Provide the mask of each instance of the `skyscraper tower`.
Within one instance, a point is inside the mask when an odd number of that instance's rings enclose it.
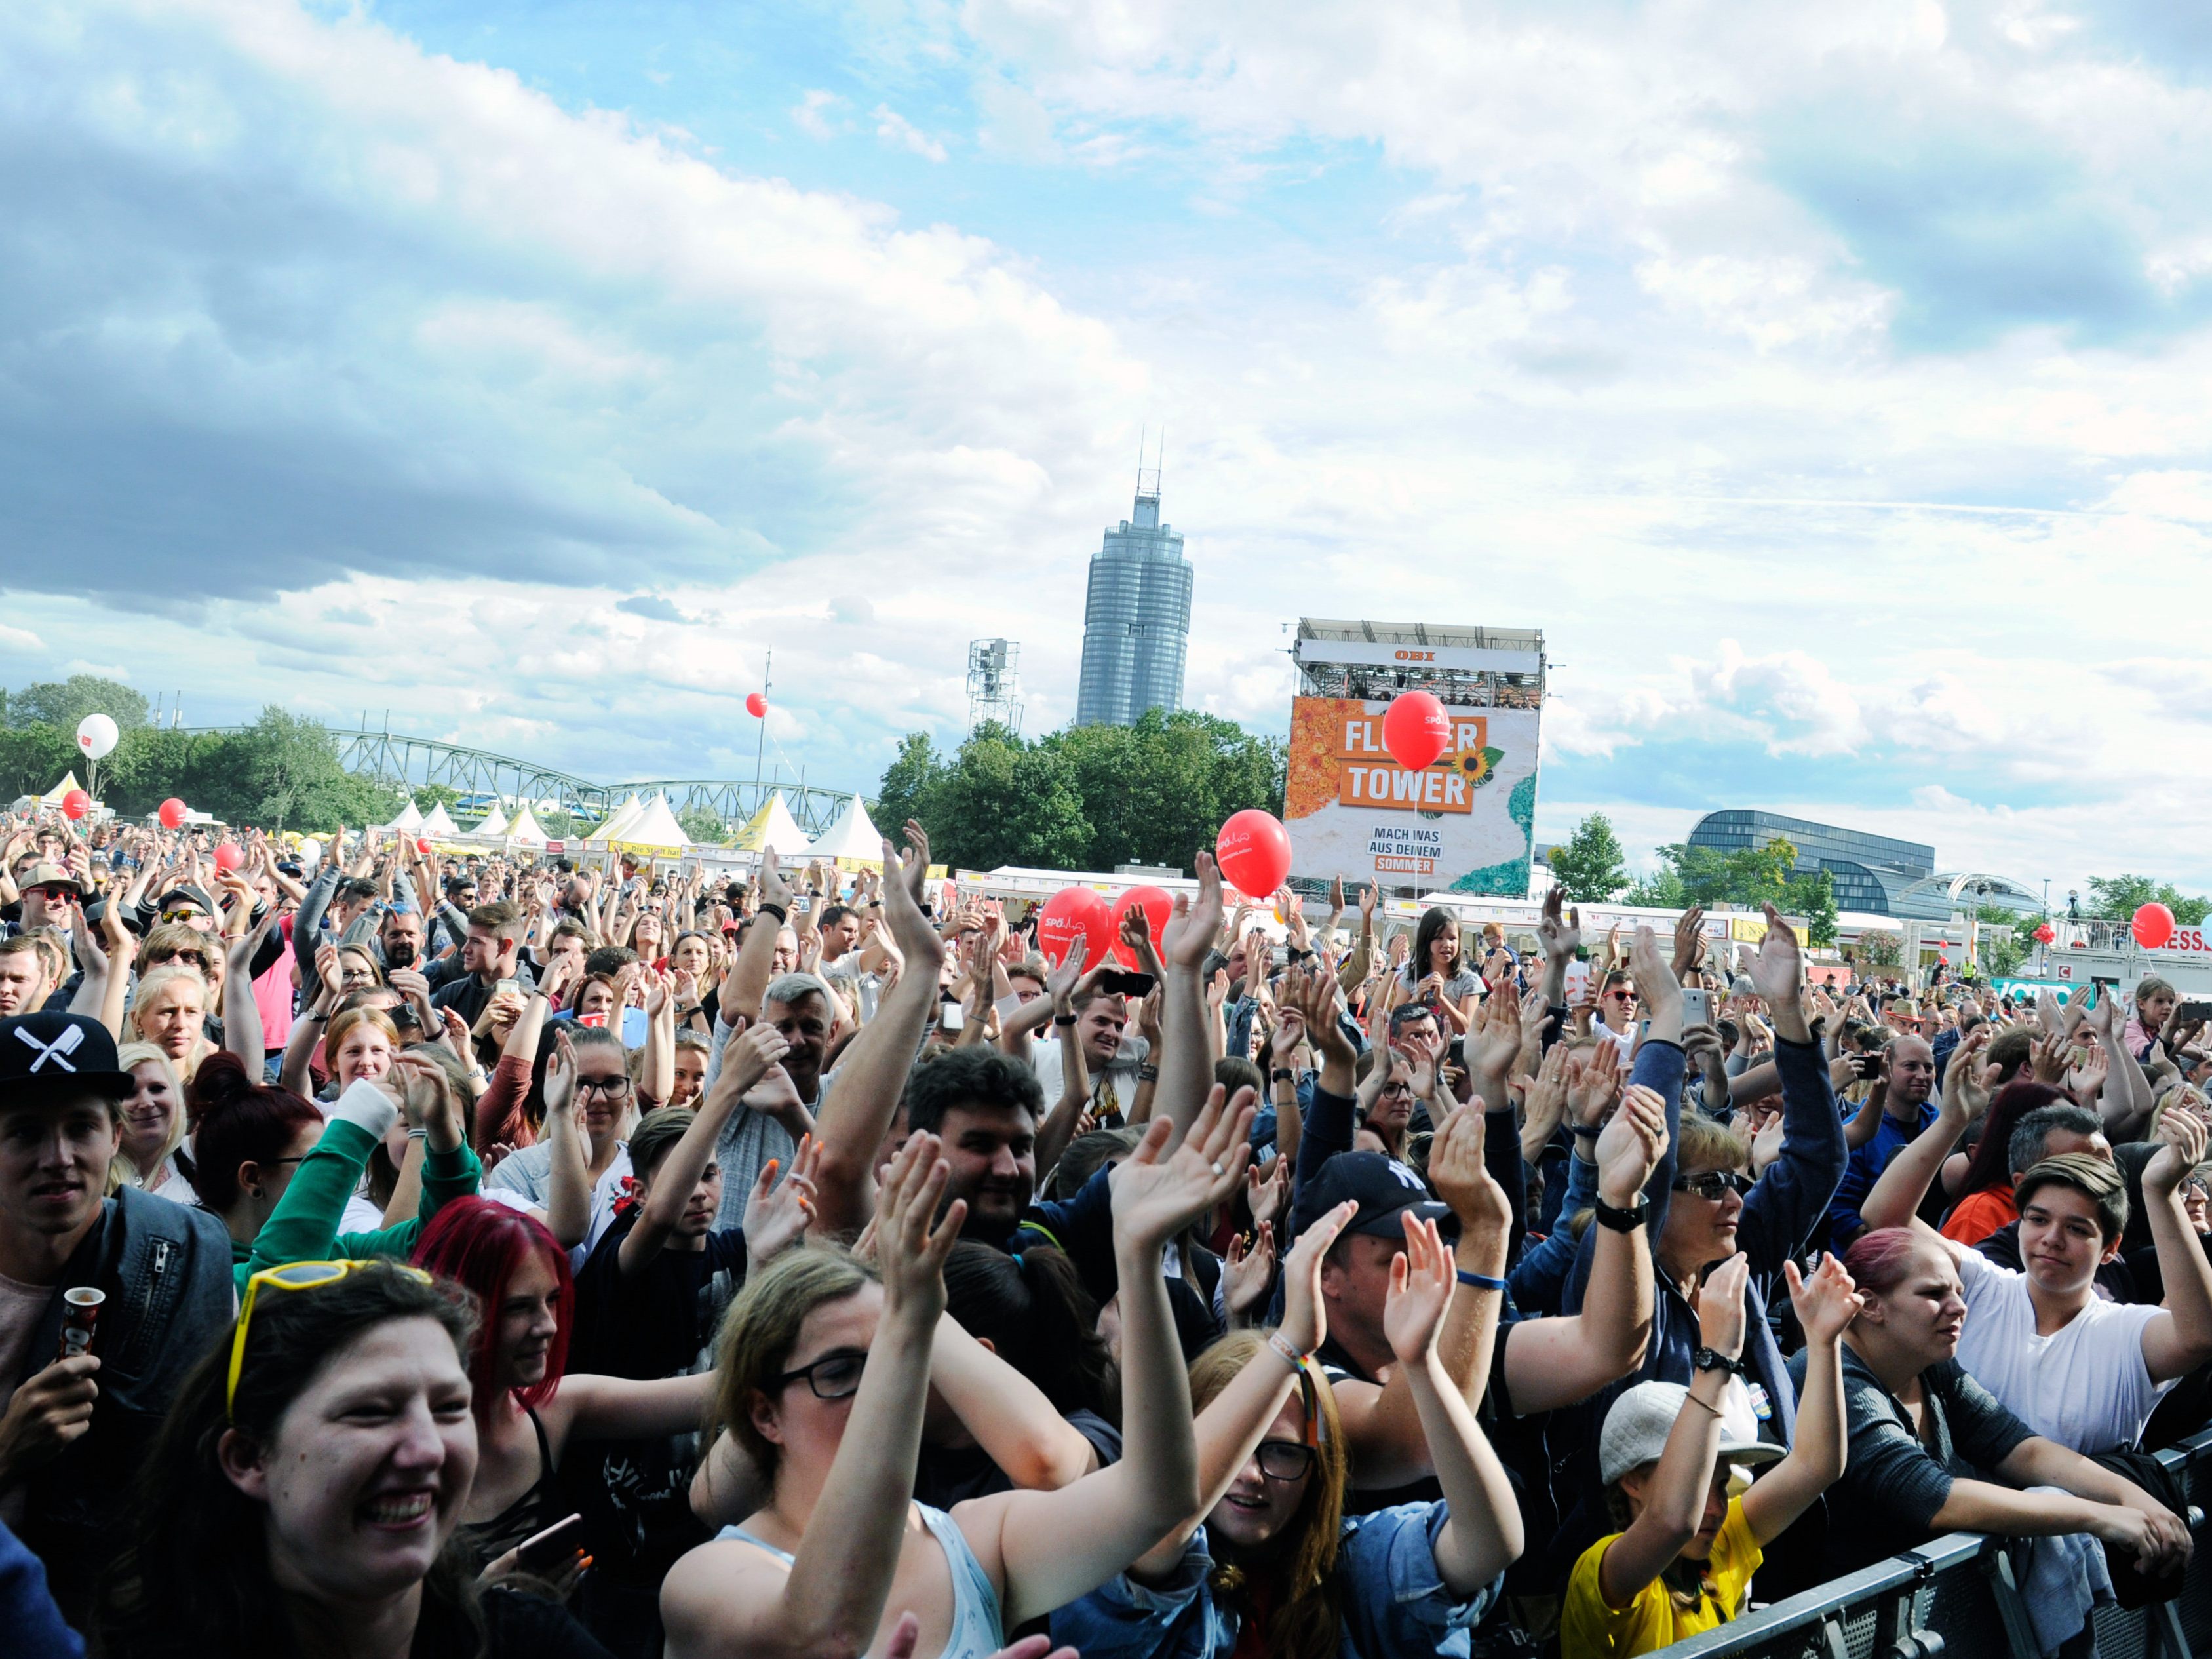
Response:
[[[1183,537],[1161,522],[1160,470],[1142,467],[1141,445],[1133,516],[1104,533],[1103,546],[1091,563],[1076,723],[1131,725],[1150,707],[1175,710],[1181,706],[1194,572],[1183,556]]]

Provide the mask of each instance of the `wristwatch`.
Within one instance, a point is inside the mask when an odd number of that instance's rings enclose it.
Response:
[[[1159,1075],[1159,1069],[1156,1065],[1140,1064],[1137,1070],[1139,1081],[1157,1081]]]
[[[1270,1083],[1286,1080],[1295,1084],[1297,1076],[1292,1069],[1285,1067],[1276,1067],[1270,1071]]]
[[[1626,1208],[1612,1206],[1601,1197],[1594,1200],[1593,1218],[1596,1224],[1619,1232],[1631,1233],[1645,1225],[1650,1203],[1647,1196],[1640,1195],[1634,1205]]]
[[[1693,1371],[1720,1370],[1740,1377],[1745,1370],[1741,1363],[1709,1347],[1701,1347],[1693,1353],[1692,1363]]]

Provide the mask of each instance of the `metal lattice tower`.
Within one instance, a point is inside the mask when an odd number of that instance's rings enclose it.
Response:
[[[968,653],[969,732],[985,722],[996,721],[1019,733],[1023,715],[1018,676],[1019,643],[1002,639],[971,640]]]

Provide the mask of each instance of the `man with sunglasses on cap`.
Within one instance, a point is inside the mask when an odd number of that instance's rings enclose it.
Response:
[[[231,1241],[218,1216],[125,1186],[104,1196],[121,1135],[120,1102],[136,1088],[104,1026],[80,1015],[40,1013],[0,1019],[0,1513],[43,1559],[64,1611],[81,1615],[122,1517],[125,1496],[184,1376],[231,1318]],[[61,1359],[64,1338],[65,1291],[99,1291],[87,1351]]]
[[[34,860],[20,867],[15,878],[20,898],[19,919],[9,927],[10,933],[29,933],[49,927],[68,933],[73,926],[72,906],[83,897],[84,884],[66,866],[43,860]]]

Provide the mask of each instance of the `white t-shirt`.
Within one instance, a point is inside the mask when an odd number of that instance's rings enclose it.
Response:
[[[1149,1059],[1148,1043],[1133,1030],[1125,1032],[1113,1061],[1102,1073],[1095,1067],[1090,1071],[1091,1097],[1094,1103],[1109,1104],[1125,1113],[1133,1103],[1138,1083],[1137,1069]],[[1044,1038],[1031,1042],[1031,1064],[1043,1091],[1045,1108],[1048,1113],[1060,1098],[1064,1085],[1064,1062],[1059,1038]]]
[[[1964,1368],[2038,1435],[2082,1454],[2094,1455],[2134,1443],[2172,1382],[2153,1383],[2142,1346],[2144,1328],[2163,1311],[2156,1306],[2125,1304],[2095,1299],[2056,1334],[2039,1336],[2027,1275],[1968,1249],[1958,1265],[1968,1308],[1957,1357]]]

